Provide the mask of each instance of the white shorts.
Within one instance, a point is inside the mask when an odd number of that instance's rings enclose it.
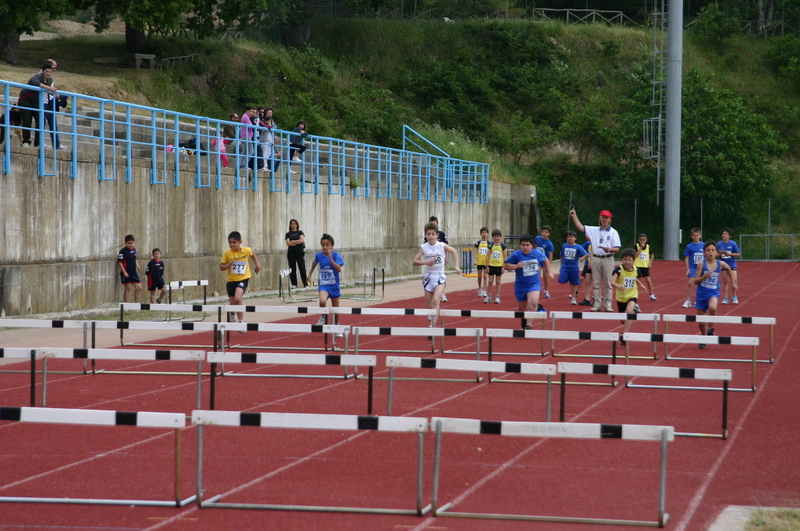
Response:
[[[446,284],[446,275],[443,273],[431,273],[423,275],[422,281],[424,288],[427,292],[433,293],[436,287],[441,284]]]

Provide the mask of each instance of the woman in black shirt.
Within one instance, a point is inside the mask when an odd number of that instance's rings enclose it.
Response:
[[[288,247],[287,255],[289,266],[291,270],[290,277],[292,287],[297,289],[297,268],[299,267],[301,279],[304,287],[308,285],[306,272],[306,268],[304,254],[305,250],[304,237],[303,231],[299,230],[299,222],[295,219],[291,219],[289,223],[289,232],[286,233],[285,240]]]

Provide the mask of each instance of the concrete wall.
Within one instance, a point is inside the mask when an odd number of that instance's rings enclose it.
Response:
[[[307,239],[307,262],[309,267],[322,232],[333,234],[337,250],[345,256],[344,282],[363,279],[364,272],[376,266],[386,268],[387,276],[396,277],[420,272],[410,264],[422,239],[422,227],[431,215],[437,215],[452,245],[460,247],[476,240],[481,225],[500,229],[506,234],[520,234],[531,229],[532,187],[491,182],[489,204],[472,204],[355,197],[349,189],[345,195],[300,194],[298,185],[289,193],[269,193],[266,179],[258,192],[234,190],[232,172],[224,174],[222,189],[194,188],[194,173],[183,173],[180,186],[149,184],[150,165],[144,160],[133,160],[132,184],[124,183],[124,167],[119,169],[116,182],[97,182],[97,160],[87,158],[80,163],[77,179],[70,179],[66,157],[60,162],[57,177],[36,177],[37,154],[33,150],[13,151],[13,174],[0,176],[0,300],[2,315],[65,311],[93,307],[122,299],[116,257],[126,234],[135,235],[142,276],[152,248],[159,247],[164,255],[167,280],[209,279],[211,291],[224,292],[225,274],[218,270],[219,257],[227,247],[227,234],[234,229],[242,233],[245,245],[254,248],[264,270],[251,281],[250,291],[277,289],[279,270],[287,267],[284,237],[290,218],[298,219]]]

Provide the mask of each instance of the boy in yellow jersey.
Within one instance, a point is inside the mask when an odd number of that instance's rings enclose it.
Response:
[[[490,244],[489,239],[489,232],[487,227],[480,228],[480,240],[475,243],[473,251],[474,259],[474,263],[476,264],[478,288],[477,297],[487,297],[488,294],[486,290],[488,281],[487,269],[488,263],[488,257]]]
[[[639,313],[638,300],[638,286],[641,275],[640,271],[633,265],[636,258],[636,252],[632,249],[628,248],[623,250],[622,255],[622,264],[613,269],[611,283],[616,289],[616,293],[617,309],[619,313]],[[626,320],[622,322],[625,325],[624,332],[628,331],[631,321]],[[625,344],[624,340],[620,339],[621,346]]]
[[[226,286],[230,305],[241,305],[243,297],[248,285],[251,276],[248,258],[252,259],[254,266],[254,271],[257,275],[261,269],[257,258],[250,247],[241,247],[242,239],[239,231],[232,231],[228,237],[229,249],[224,252],[219,267],[220,271],[227,271],[227,281]],[[243,312],[237,312],[236,316],[237,322],[241,323],[243,318]]]
[[[641,277],[646,279],[647,288],[650,294],[650,300],[653,301],[657,300],[657,299],[654,293],[653,286],[650,276],[650,269],[654,256],[649,244],[648,239],[646,234],[643,233],[638,236],[638,242],[636,245],[636,258],[633,265],[640,271]]]
[[[508,257],[509,252],[506,245],[502,241],[502,232],[498,229],[492,230],[492,243],[489,248],[488,257],[488,291],[485,296],[484,303],[490,303],[492,299],[492,285],[496,286],[494,301],[496,304],[500,304],[501,286],[501,278],[503,273],[505,261]]]

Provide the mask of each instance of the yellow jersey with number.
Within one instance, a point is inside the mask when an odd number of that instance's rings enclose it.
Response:
[[[636,258],[634,262],[634,266],[637,267],[649,268],[652,260],[652,255],[650,250],[650,246],[651,245],[647,244],[641,249],[638,243],[636,245],[636,252],[637,250]]]
[[[236,282],[249,279],[251,276],[248,258],[254,255],[252,249],[248,247],[241,247],[240,251],[236,251],[229,249],[224,252],[222,258],[221,263],[225,264],[233,262],[231,268],[227,270],[227,282]]]

